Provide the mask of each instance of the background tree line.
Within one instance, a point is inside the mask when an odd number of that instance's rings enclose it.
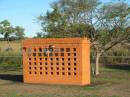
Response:
[[[1,37],[1,40],[6,40],[7,41],[17,39],[23,39],[24,37],[24,28],[23,28],[19,26],[17,26],[13,27],[11,23],[7,20],[2,20],[4,21],[0,21],[0,35],[4,38],[2,39]]]
[[[8,45],[7,51],[8,50],[12,50],[12,48],[10,44],[10,41],[13,40],[20,40],[24,38],[24,28],[23,28],[19,26],[13,27],[11,23],[7,20],[4,20],[0,22],[0,33],[1,37],[0,40],[3,41],[7,41]]]
[[[51,4],[52,10],[53,11],[46,11],[48,12],[44,15],[41,14],[38,18],[42,28],[42,31],[38,33],[37,34],[38,37],[87,37],[90,39],[91,43],[91,47],[93,50],[96,57],[95,59],[95,63],[94,74],[98,75],[99,73],[99,64],[100,56],[101,56],[109,50],[116,46],[117,45],[127,43],[130,38],[130,6],[124,1],[112,2],[104,4],[103,4],[98,0],[56,0]]]

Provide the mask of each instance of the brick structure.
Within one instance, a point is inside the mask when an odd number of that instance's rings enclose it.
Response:
[[[86,38],[49,38],[45,39],[27,39],[22,42],[23,48],[23,70],[24,82],[27,83],[36,83],[55,84],[61,84],[80,85],[86,85],[90,84],[90,43],[88,39]]]

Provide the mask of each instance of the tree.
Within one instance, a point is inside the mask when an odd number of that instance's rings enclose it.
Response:
[[[86,24],[91,26],[89,21],[91,20],[90,14],[91,16],[92,12],[93,10],[94,12],[95,7],[99,5],[101,3],[97,0],[74,0],[76,1],[72,0],[58,0],[52,4],[53,11],[52,12],[48,12],[48,10],[45,16],[41,15],[38,18],[39,22],[40,21],[42,29],[43,32],[47,32],[50,35],[54,35],[55,37],[55,35],[67,37],[73,37],[73,35],[78,36],[80,35],[76,34],[78,35],[75,34],[78,32],[74,32],[73,34],[72,30],[74,30],[74,27],[75,27],[81,24],[82,25]],[[72,28],[73,26],[73,29],[70,28]],[[91,11],[91,15],[90,13]]]
[[[90,38],[91,43],[91,47],[94,49],[96,58],[95,59],[95,68],[94,72],[97,76],[99,73],[99,64],[100,56],[113,47],[118,44],[128,40],[130,37],[130,30],[127,29],[130,27],[129,23],[130,15],[130,7],[125,3],[121,1],[120,1],[116,3],[109,3],[101,5],[100,6],[101,3],[97,0],[56,0],[58,1],[54,2],[52,6],[53,10],[52,12],[46,12],[48,13],[44,16],[40,15],[39,20],[43,29],[43,31],[47,32],[48,34],[55,35],[60,35],[66,37],[82,37],[86,36],[86,37]]]
[[[4,20],[0,22],[0,34],[3,35],[5,40],[7,40],[9,46],[8,50],[12,49],[10,44],[10,40],[12,37],[12,36],[18,39],[22,39],[24,36],[24,28],[23,28],[19,26],[13,27],[9,21],[8,20]]]
[[[36,35],[37,38],[42,38],[43,37],[43,33],[41,32],[37,32]]]
[[[15,34],[18,39],[23,39],[25,34],[24,33],[24,28],[20,27],[21,26],[16,26],[15,29]]]
[[[122,43],[126,41],[130,38],[130,30],[127,29],[130,27],[129,22],[130,15],[129,6],[123,2],[117,2],[119,3],[112,4],[112,3],[104,5],[101,7],[100,12],[99,12],[97,17],[101,19],[98,19],[99,25],[98,23],[99,27],[97,31],[98,35],[98,36],[96,40],[92,40],[92,38],[91,38],[94,49],[95,47],[96,55],[96,67],[95,71],[96,75],[99,74],[99,60],[101,55],[110,49],[118,44]]]
[[[47,32],[48,36],[55,36],[56,37],[61,36],[67,32],[65,29],[65,28],[67,25],[66,26],[66,21],[63,20],[67,20],[64,18],[66,17],[62,15],[57,5],[55,5],[54,7],[53,5],[53,10],[54,8],[53,12],[48,12],[47,10],[46,16],[44,16],[40,15],[38,18],[39,22],[40,21],[42,28],[42,30],[43,32]]]
[[[13,27],[9,21],[8,20],[4,20],[0,22],[0,34],[3,35],[6,40],[8,40],[12,37],[11,36],[17,37],[16,38],[20,39],[24,38],[24,34],[25,36],[24,32],[24,28],[23,28],[19,26]]]
[[[9,40],[11,34],[12,35],[13,34],[15,30],[14,29],[11,25],[9,21],[8,20],[4,20],[0,22],[0,26],[1,30],[0,31],[1,33],[7,41],[9,46],[9,50],[11,48]]]

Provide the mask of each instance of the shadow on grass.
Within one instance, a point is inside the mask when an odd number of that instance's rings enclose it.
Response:
[[[113,69],[126,70],[130,71],[128,70],[130,70],[130,65],[128,64],[109,64],[104,66],[111,69]]]
[[[23,82],[23,76],[22,75],[18,75],[6,74],[0,74],[0,79],[4,80],[8,80],[18,82]]]

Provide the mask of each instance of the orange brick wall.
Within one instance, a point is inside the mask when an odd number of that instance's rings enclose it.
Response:
[[[22,42],[23,48],[23,70],[24,82],[27,83],[37,83],[56,84],[62,84],[81,85],[86,85],[90,84],[90,43],[88,39],[86,38],[50,38],[46,39],[27,39]]]

